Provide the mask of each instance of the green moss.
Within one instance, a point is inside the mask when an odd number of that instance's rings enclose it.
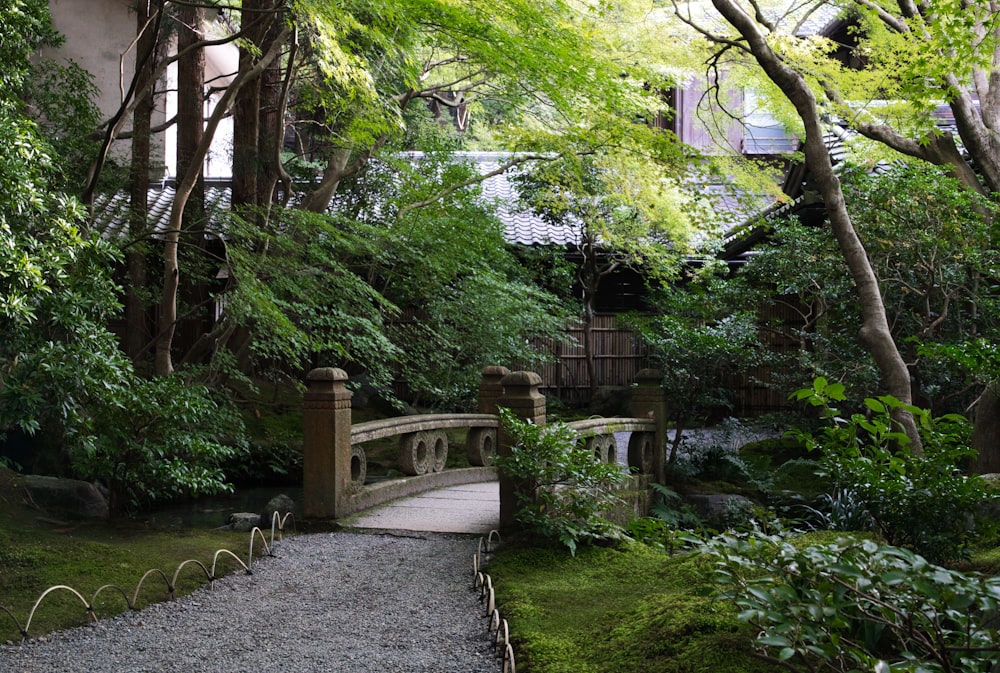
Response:
[[[59,521],[45,517],[37,511],[23,507],[17,493],[17,478],[9,472],[0,476],[0,605],[12,611],[23,627],[33,606],[48,588],[58,585],[68,585],[80,593],[88,603],[93,601],[97,619],[105,619],[129,609],[123,593],[131,598],[142,576],[151,568],[159,568],[171,580],[178,565],[187,559],[196,559],[210,568],[216,549],[231,549],[245,561],[248,550],[248,534],[214,530],[160,529],[128,521]],[[28,634],[35,637],[51,631],[87,623],[86,605],[69,591],[58,590],[45,597],[32,620]],[[160,576],[153,576],[144,583],[137,602],[140,607],[169,598],[166,583]],[[178,596],[189,593],[206,584],[205,574],[192,564],[181,573],[176,586]],[[13,619],[0,609],[0,642],[20,639],[21,635]],[[241,570],[236,561],[223,554],[216,572],[220,576]],[[122,589],[105,589],[94,599],[100,587],[111,584]]]
[[[956,564],[956,568],[964,572],[969,571],[978,572],[988,575],[1000,575],[1000,547],[990,547],[992,548],[981,549],[974,552],[969,560],[962,563]]]
[[[819,467],[817,461],[806,459],[795,459],[782,463],[772,471],[772,481],[771,490],[775,492],[793,492],[808,500],[815,498],[821,494],[833,492],[834,486],[829,477],[824,477],[817,474]]]
[[[740,457],[745,460],[777,466],[789,461],[806,458],[816,459],[815,455],[810,453],[803,443],[794,437],[790,436],[781,436],[748,443],[742,446],[739,451]]]
[[[503,547],[488,568],[494,581],[501,613],[507,618],[518,654],[519,670],[540,673],[584,672],[589,673],[727,673],[753,673],[774,670],[751,656],[749,648],[753,635],[737,620],[734,608],[714,598],[706,560],[694,555],[669,556],[645,546],[631,543],[617,548],[581,548],[574,558],[562,550],[528,548],[515,545]]]

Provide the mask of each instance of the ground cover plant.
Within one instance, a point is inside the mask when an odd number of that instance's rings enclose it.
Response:
[[[795,474],[822,474],[823,479],[806,479],[798,485],[827,490],[808,494],[816,516],[793,519],[791,507],[782,508],[782,517],[761,505],[729,524],[724,534],[691,520],[676,490],[658,485],[659,503],[649,518],[635,520],[624,528],[636,541],[602,539],[570,555],[554,546],[559,537],[549,534],[549,545],[521,538],[489,565],[502,614],[508,619],[521,670],[544,672],[784,670],[818,672],[888,671],[977,673],[996,670],[1000,660],[1000,586],[991,525],[981,517],[991,492],[982,478],[962,472],[963,461],[968,459],[968,424],[955,415],[936,416],[907,404],[921,431],[922,448],[914,449],[892,420],[898,401],[888,395],[865,400],[858,413],[842,413],[831,405],[846,403],[843,386],[820,379],[792,396],[820,411],[815,430],[767,443],[774,455],[751,455],[734,488],[756,485],[765,504],[769,492],[794,490],[796,481],[776,478],[790,464]],[[680,486],[687,487],[706,472],[700,461],[692,461],[696,469]],[[773,479],[752,478],[764,464]],[[759,441],[756,451],[771,454]]]
[[[777,536],[746,536],[722,535],[710,540],[700,549],[715,561],[714,579],[723,597],[740,608],[739,619],[753,626],[755,656],[794,671],[844,673],[856,671],[905,671],[916,673],[995,671],[1000,658],[1000,621],[997,617],[1000,600],[1000,578],[968,575],[932,564],[908,550],[846,536],[829,543],[803,545]]]
[[[668,555],[643,544],[629,543],[613,547],[582,546],[573,557],[563,548],[526,546],[507,541],[489,564],[501,612],[510,624],[511,636],[518,651],[518,670],[535,673],[759,673],[781,669],[752,657],[753,629],[740,621],[734,604],[718,599],[704,570],[711,567],[705,558],[688,554]]]
[[[0,468],[0,605],[10,610],[23,625],[32,607],[45,590],[56,585],[68,585],[77,590],[89,601],[99,587],[107,584],[119,585],[130,597],[146,570],[159,567],[171,578],[178,564],[189,559],[197,559],[209,567],[216,551],[221,548],[231,549],[245,561],[248,550],[248,534],[223,530],[166,528],[150,526],[138,521],[118,520],[114,522],[65,519],[23,505],[23,488],[15,474]],[[67,592],[59,591],[46,598],[33,618],[29,631],[31,638],[53,631],[87,624],[87,616],[83,603]],[[98,619],[105,619],[128,610],[126,600],[113,590],[101,593],[94,606]],[[204,574],[195,566],[189,566],[178,576],[176,595],[185,595],[206,584]],[[166,585],[161,581],[146,581],[138,598],[138,607],[169,599]],[[19,641],[22,637],[13,621],[0,609],[0,642]],[[243,571],[234,559],[222,555],[216,572],[220,575]],[[255,548],[255,556],[263,548],[259,543]]]
[[[1000,581],[995,575],[997,550],[984,549],[962,564],[963,570],[936,565],[907,549],[876,542],[871,533],[801,532],[772,525],[767,535],[758,528],[742,533],[674,534],[667,542],[654,536],[649,544],[631,541],[608,546],[582,546],[574,556],[553,545],[526,544],[523,537],[501,546],[488,568],[496,588],[499,609],[508,620],[520,670],[544,673],[751,671],[849,672],[878,671],[979,673],[994,670],[1000,659]],[[650,528],[629,526],[634,535]]]

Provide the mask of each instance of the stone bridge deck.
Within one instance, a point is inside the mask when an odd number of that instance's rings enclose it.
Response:
[[[499,527],[500,516],[499,497],[499,482],[490,481],[438,488],[421,494],[400,499],[346,517],[338,522],[348,528],[391,530],[401,530],[484,535]]]

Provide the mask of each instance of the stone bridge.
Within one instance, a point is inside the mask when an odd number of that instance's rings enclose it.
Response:
[[[499,480],[501,527],[511,527],[517,507],[514,486],[493,464],[494,455],[509,455],[511,440],[498,421],[497,409],[504,406],[517,417],[544,426],[546,422],[546,398],[538,392],[542,381],[536,372],[512,372],[502,367],[487,367],[483,372],[479,390],[478,413],[412,415],[351,425],[351,392],[347,387],[348,377],[342,369],[327,367],[312,370],[307,377],[308,388],[304,396],[304,456],[303,513],[307,519],[339,519],[384,503],[440,487]],[[638,375],[632,397],[632,417],[592,418],[568,423],[587,443],[597,460],[625,465],[636,478],[663,481],[665,451],[664,402],[660,387],[661,373],[645,369]],[[392,437],[399,437],[399,469],[408,476],[366,484],[367,465],[364,443]],[[464,429],[466,437],[464,449],[470,467],[445,469],[449,447],[447,430]],[[618,456],[617,436],[627,436],[627,456]]]

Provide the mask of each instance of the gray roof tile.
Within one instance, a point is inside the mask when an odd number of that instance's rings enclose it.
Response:
[[[579,230],[575,226],[550,224],[539,216],[522,207],[515,187],[506,173],[486,177],[481,187],[483,198],[496,206],[498,216],[504,225],[507,242],[527,245],[570,245],[579,242]],[[110,195],[99,195],[95,200],[92,222],[105,236],[114,237],[122,235],[127,231],[129,198],[125,191]],[[154,232],[166,232],[176,190],[172,180],[149,186],[147,194],[150,229]],[[211,213],[225,212],[230,207],[231,189],[227,182],[209,181],[206,186],[206,208]],[[456,158],[470,162],[482,174],[490,173],[500,168],[512,155],[503,153],[459,153]],[[411,153],[416,159],[419,153]]]

